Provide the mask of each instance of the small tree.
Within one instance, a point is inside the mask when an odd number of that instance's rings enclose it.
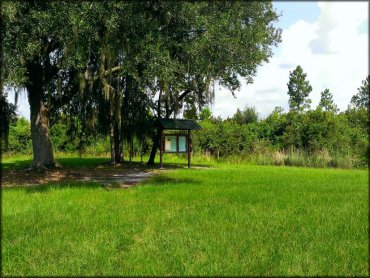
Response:
[[[360,109],[361,108],[368,109],[369,105],[370,94],[369,87],[370,76],[367,76],[365,80],[362,81],[362,86],[357,89],[358,91],[358,93],[352,97],[350,104],[351,107],[354,108]]]
[[[306,79],[307,74],[304,73],[301,66],[297,66],[295,70],[290,73],[289,81],[287,85],[288,87],[288,94],[290,97],[289,102],[290,110],[298,112],[302,111],[305,109],[309,109],[311,101],[308,97],[309,93],[312,91],[312,87]]]
[[[212,113],[209,107],[207,107],[203,108],[200,112],[199,116],[199,120],[204,121],[204,120],[208,120],[212,117]]]
[[[334,102],[333,100],[333,96],[330,92],[329,89],[325,89],[322,93],[321,91],[321,97],[320,102],[318,107],[326,111],[331,111],[329,112],[337,113],[339,110],[337,106]]]
[[[256,107],[246,107],[244,111],[240,111],[238,108],[237,111],[232,118],[234,122],[240,125],[252,123],[256,123],[258,119],[258,114],[255,108]]]

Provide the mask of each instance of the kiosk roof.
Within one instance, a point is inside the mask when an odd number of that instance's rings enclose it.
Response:
[[[198,130],[202,128],[195,122],[197,121],[186,119],[169,119],[161,118],[157,120],[157,125],[158,125],[164,129],[179,130]]]

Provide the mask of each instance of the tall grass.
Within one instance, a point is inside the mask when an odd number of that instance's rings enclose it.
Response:
[[[312,167],[317,168],[340,168],[345,169],[362,168],[366,168],[366,163],[350,155],[332,155],[325,149],[312,153],[307,152],[295,149],[293,149],[286,151],[276,150],[272,150],[268,152],[247,154],[236,155],[225,157],[218,159],[213,159],[213,161],[241,164],[271,165],[280,166]],[[212,158],[207,159],[212,161]]]

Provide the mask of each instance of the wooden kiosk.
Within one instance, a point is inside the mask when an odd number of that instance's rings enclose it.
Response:
[[[163,153],[187,153],[188,161],[188,168],[190,168],[191,152],[191,130],[198,130],[202,128],[193,120],[183,119],[169,119],[161,118],[157,120],[157,125],[160,130],[160,168],[163,168]],[[169,134],[165,134],[163,130],[171,130],[184,131],[182,132]]]

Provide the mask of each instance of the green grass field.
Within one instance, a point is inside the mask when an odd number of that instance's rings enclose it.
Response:
[[[127,189],[108,190],[98,184],[78,183],[49,185],[29,188],[11,188],[2,190],[2,275],[175,275],[337,275],[368,276],[368,172],[363,170],[316,169],[301,168],[243,165],[212,164],[211,169],[180,169],[165,171],[141,185]],[[12,168],[13,160],[3,160],[5,169]],[[73,161],[66,158],[63,165],[84,165]],[[88,162],[92,165],[102,161]]]

